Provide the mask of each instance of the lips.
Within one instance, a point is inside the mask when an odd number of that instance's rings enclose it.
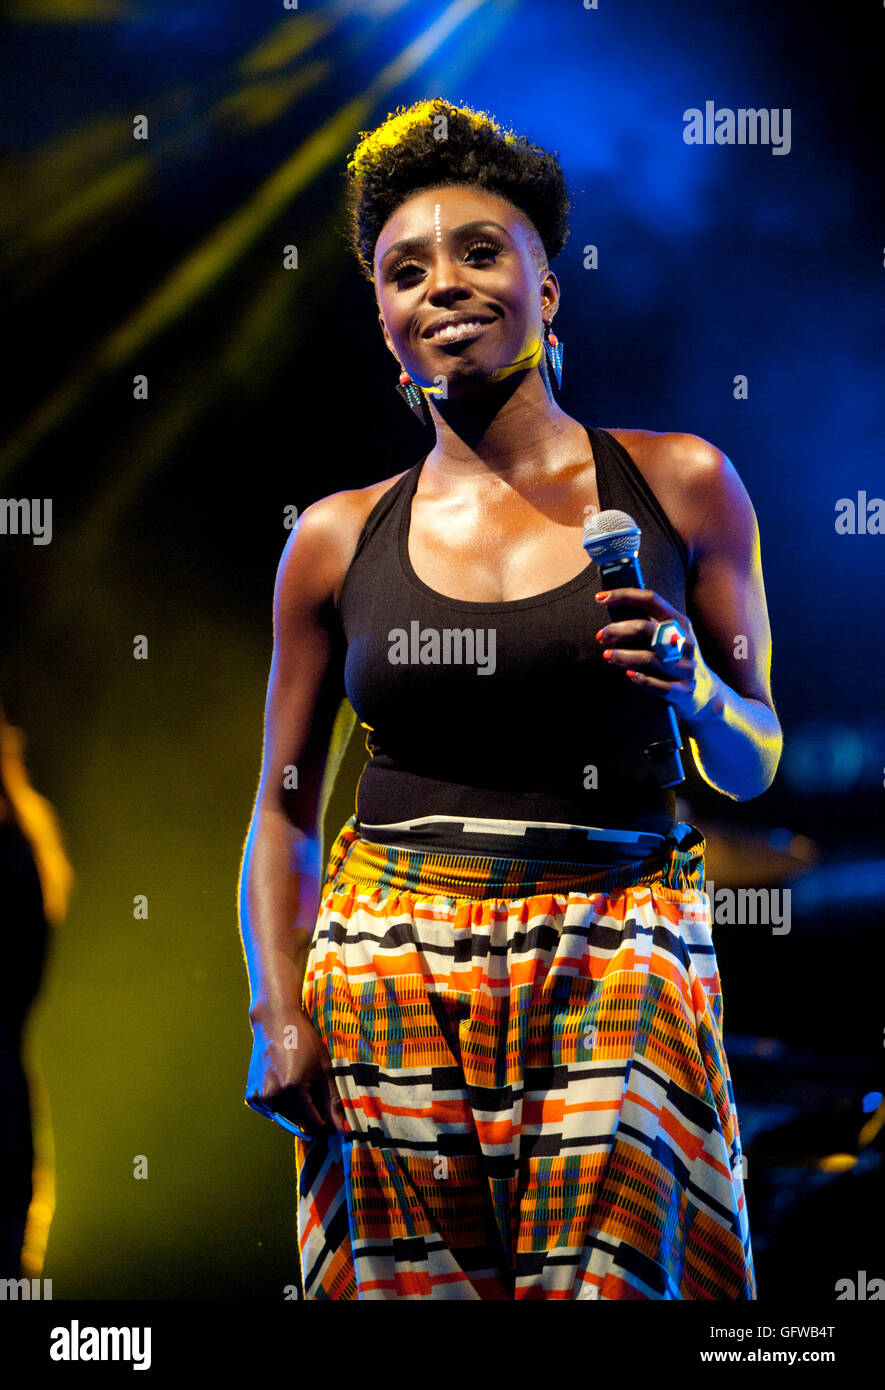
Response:
[[[446,316],[427,328],[421,336],[435,344],[444,345],[451,343],[465,341],[480,334],[486,325],[493,321],[488,315],[462,315],[460,316]]]

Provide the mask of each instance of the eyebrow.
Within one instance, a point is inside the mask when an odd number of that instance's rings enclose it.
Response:
[[[434,239],[430,236],[402,239],[392,244],[380,259],[379,266],[383,265],[390,255],[397,251],[404,250],[416,250],[431,245]],[[472,230],[487,227],[494,227],[511,239],[510,234],[505,227],[495,221],[486,219],[480,219],[462,224],[450,232],[449,236],[456,237]]]

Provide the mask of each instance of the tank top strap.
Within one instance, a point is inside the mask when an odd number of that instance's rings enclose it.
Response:
[[[660,503],[627,450],[610,432],[601,427],[585,426],[590,434],[597,462],[597,489],[602,509],[622,510],[633,517],[641,529],[650,518],[665,535],[678,553],[684,571],[687,576],[690,566],[688,550],[682,537],[678,534]]]
[[[335,606],[340,615],[343,595],[357,560],[385,519],[393,512],[392,520],[396,530],[396,522],[404,497],[409,497],[416,484],[417,476],[427,456],[425,454],[420,460],[406,471],[375,503],[365,520],[339,592],[338,600]]]

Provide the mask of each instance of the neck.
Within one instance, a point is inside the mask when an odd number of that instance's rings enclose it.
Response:
[[[426,459],[425,468],[441,474],[454,474],[464,477],[494,473],[508,477],[524,471],[536,472],[562,455],[562,446],[575,422],[552,400],[539,370],[531,369],[487,386],[481,394],[469,398],[439,399],[429,394],[425,395],[436,431],[436,444]]]

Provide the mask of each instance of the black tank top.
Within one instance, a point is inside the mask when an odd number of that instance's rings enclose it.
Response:
[[[419,580],[408,556],[408,529],[423,458],[384,493],[367,517],[336,604],[346,645],[344,679],[347,696],[367,734],[370,758],[361,775],[356,798],[357,829],[421,820],[431,828],[423,842],[465,853],[486,853],[491,845],[478,837],[446,836],[445,826],[464,818],[653,832],[635,840],[646,848],[675,823],[675,792],[658,786],[638,746],[643,693],[623,673],[605,663],[595,633],[608,619],[608,611],[592,597],[603,585],[592,561],[573,579],[544,592],[515,601],[479,602],[445,597]],[[642,529],[640,560],[644,582],[684,613],[688,551],[626,449],[605,429],[584,426],[593,447],[600,507],[628,512]],[[605,861],[605,855],[561,852],[551,857]],[[420,838],[417,827],[404,841],[410,845]],[[364,831],[366,839],[397,840]]]

